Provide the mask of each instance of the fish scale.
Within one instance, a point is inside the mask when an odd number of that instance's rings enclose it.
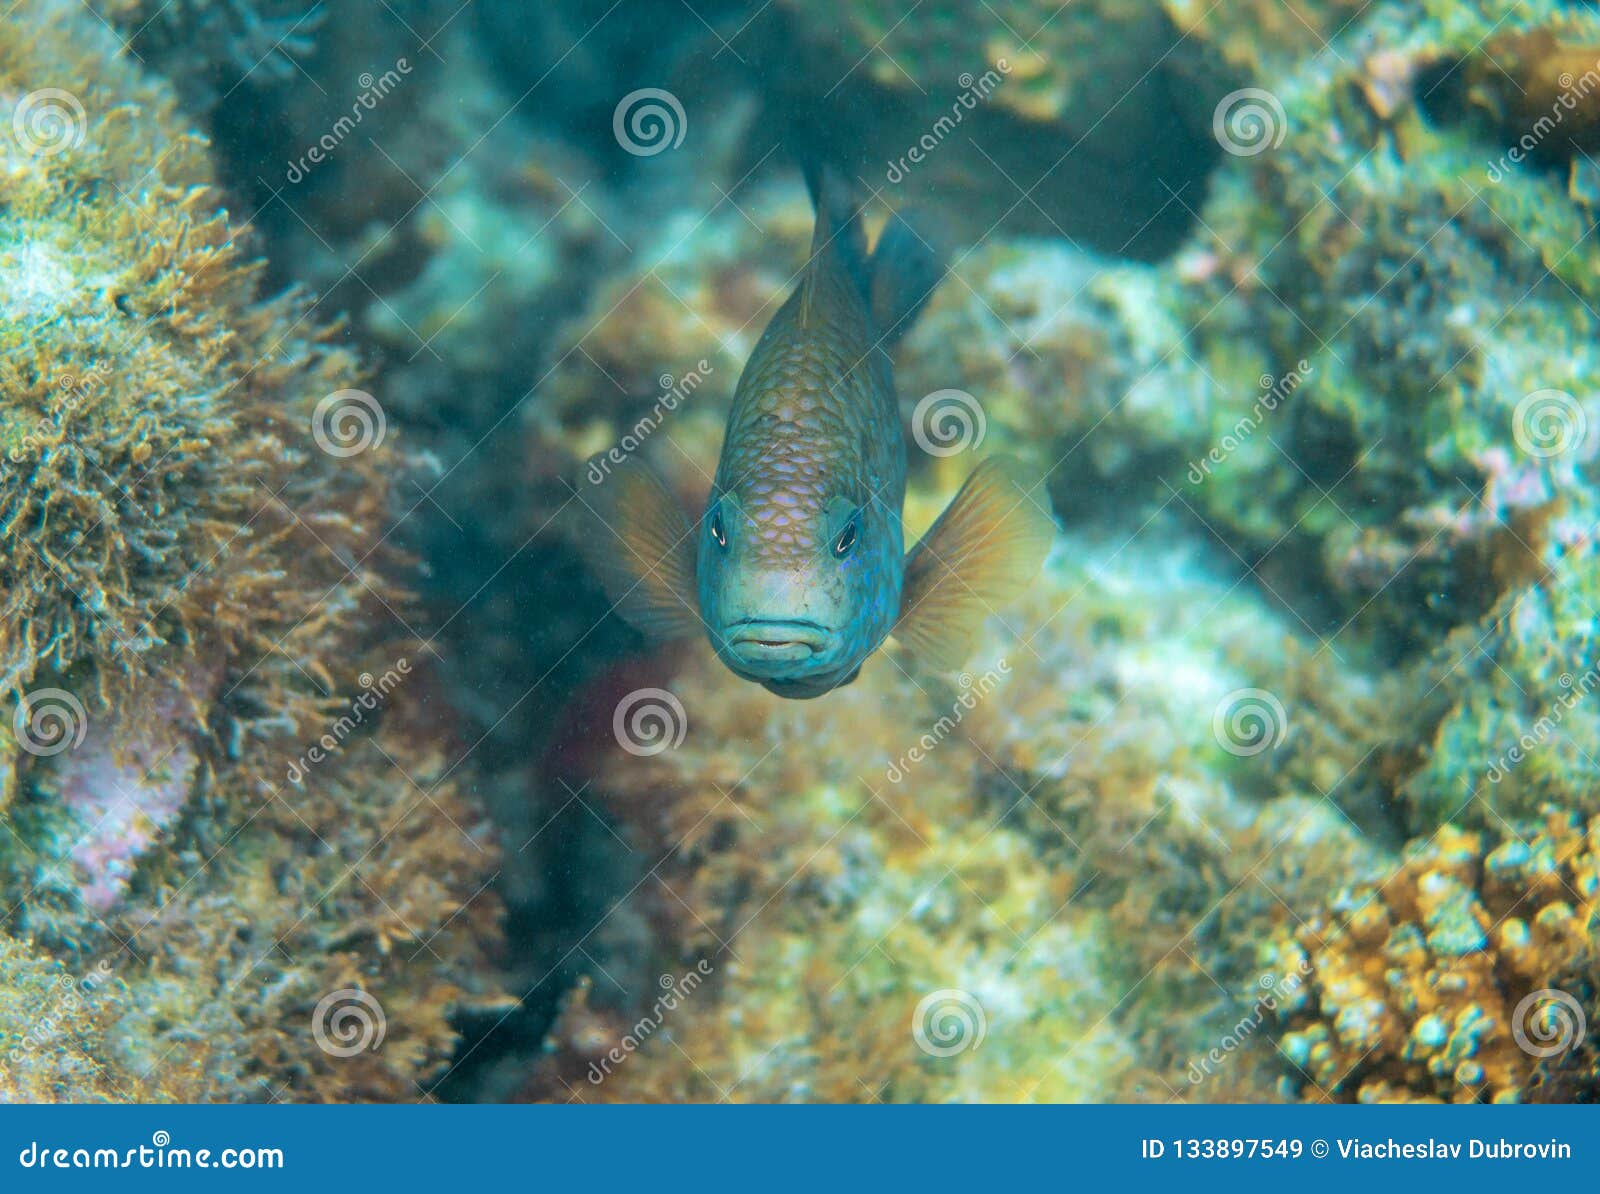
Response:
[[[892,219],[869,259],[856,204],[841,180],[822,171],[811,178],[818,219],[811,254],[799,285],[766,327],[740,378],[706,512],[695,529],[662,483],[640,462],[622,468],[584,501],[602,524],[584,545],[620,610],[646,632],[669,635],[705,634],[729,670],[786,697],[810,699],[849,683],[892,632],[935,667],[954,667],[968,650],[983,617],[1034,575],[1055,530],[1041,486],[1024,486],[1015,463],[999,458],[981,463],[917,549],[904,555],[902,522],[907,456],[887,349],[909,325],[939,277],[938,261],[924,238]]]
[[[738,386],[716,481],[717,492],[737,492],[758,542],[757,555],[772,564],[812,549],[795,511],[819,508],[832,490],[853,493],[862,502],[876,494],[897,511],[903,498],[904,446],[887,358],[869,337],[870,314],[860,293],[824,249],[812,266],[818,275],[795,292],[775,316],[750,358]]]

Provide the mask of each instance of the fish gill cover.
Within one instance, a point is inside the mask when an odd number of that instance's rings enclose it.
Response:
[[[1600,14],[1556,0],[1191,0],[637,1],[21,0],[0,31],[0,1099],[44,1101],[1591,1101],[1597,1094],[1600,911],[1600,557],[1596,550]],[[872,589],[871,646],[791,701],[724,667],[694,583],[734,526],[714,520],[725,425],[736,408],[763,413],[743,451],[767,486],[751,497],[811,585],[896,540],[921,553]],[[883,405],[850,449],[871,468],[794,455],[811,412],[866,394]],[[793,609],[743,645],[776,661],[824,650],[830,605],[792,588]],[[852,218],[816,236],[804,170],[829,172]],[[914,248],[940,268],[919,312],[901,272],[869,267]],[[754,397],[763,359],[799,363]],[[1022,479],[972,502],[968,476]]]

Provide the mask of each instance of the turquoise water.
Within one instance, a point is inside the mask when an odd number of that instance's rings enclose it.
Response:
[[[1600,20],[1586,3],[930,0],[918,3],[416,0],[25,0],[0,21],[0,274],[0,703],[3,1098],[33,1101],[1589,1101],[1595,1089],[1596,901],[1600,885],[1595,366]],[[846,607],[821,594],[902,521],[911,564],[872,589],[893,627],[813,686],[753,683],[831,652]],[[739,501],[720,449],[747,363],[787,298],[825,274],[749,437],[764,489]],[[885,403],[865,437],[888,463],[863,481],[807,439],[817,404],[870,378]],[[717,609],[765,593],[743,637],[703,617],[711,563],[763,530],[789,553]],[[805,171],[837,180],[838,234],[817,245]],[[986,505],[961,488],[982,462],[1007,485]]]

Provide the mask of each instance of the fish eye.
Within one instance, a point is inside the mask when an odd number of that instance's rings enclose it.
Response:
[[[859,518],[852,518],[848,525],[843,530],[834,544],[834,554],[839,557],[847,555],[852,549],[857,541]]]
[[[713,514],[710,523],[710,533],[720,548],[727,549],[727,539],[719,507]]]

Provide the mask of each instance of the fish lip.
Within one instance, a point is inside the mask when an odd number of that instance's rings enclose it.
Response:
[[[808,659],[822,651],[831,637],[827,628],[814,621],[803,619],[780,619],[746,618],[730,625],[723,636],[729,650],[744,659],[754,662],[792,662]]]

